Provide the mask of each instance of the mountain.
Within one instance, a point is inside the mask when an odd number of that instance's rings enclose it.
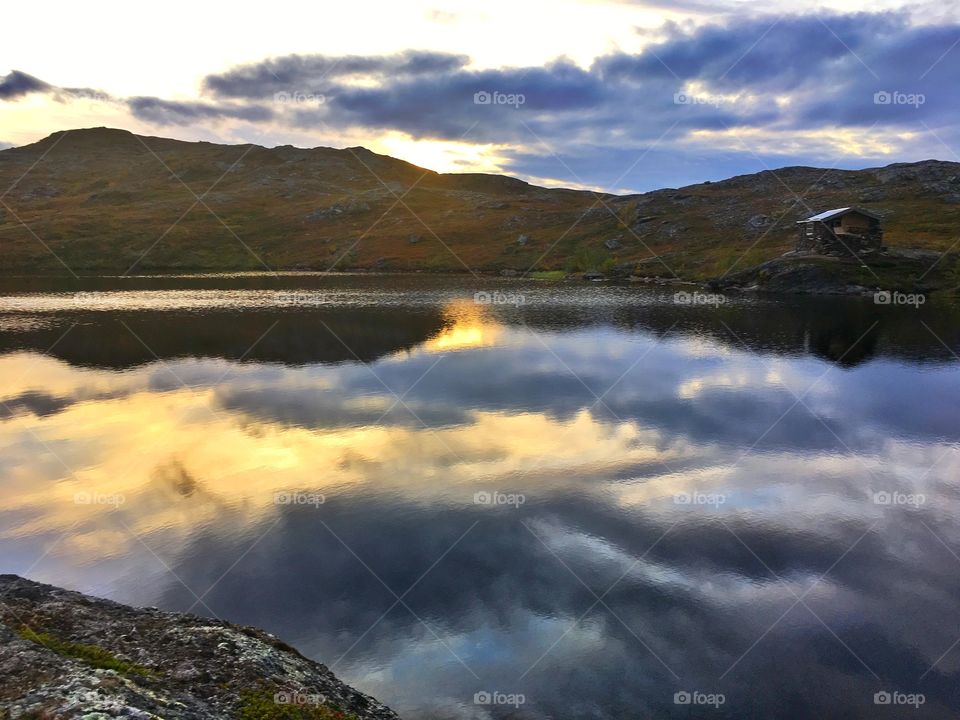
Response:
[[[627,274],[708,278],[743,269],[782,254],[794,246],[795,221],[824,209],[857,204],[883,217],[886,244],[941,252],[952,248],[960,227],[960,164],[933,160],[856,171],[791,167],[686,187],[622,196],[536,186],[498,174],[440,174],[360,147],[343,149],[224,145],[139,136],[123,130],[97,128],[59,132],[33,144],[0,152],[0,205],[0,273],[66,273],[64,264],[76,273],[139,273],[193,270],[381,269],[386,270],[619,270]]]

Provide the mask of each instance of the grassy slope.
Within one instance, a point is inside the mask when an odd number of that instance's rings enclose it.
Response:
[[[97,129],[56,134],[33,145],[0,152],[0,188],[14,186],[0,205],[0,272],[66,272],[53,253],[76,272],[141,272],[183,270],[329,269],[524,270],[590,269],[637,264],[639,274],[707,278],[776,257],[793,245],[794,221],[816,210],[856,203],[883,214],[889,245],[946,250],[957,240],[960,223],[960,164],[933,161],[860,171],[789,168],[687,187],[624,197],[539,188],[500,175],[442,175],[359,148],[343,150],[229,146],[140,137],[124,131]],[[611,250],[603,243],[613,238],[620,245]]]

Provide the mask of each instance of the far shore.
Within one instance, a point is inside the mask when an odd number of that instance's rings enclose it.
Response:
[[[759,293],[777,295],[869,295],[883,290],[957,297],[960,292],[960,253],[936,253],[906,249],[892,249],[864,257],[842,257],[789,253],[746,268],[735,268],[722,276],[710,278],[684,278],[666,273],[643,273],[655,262],[625,263],[605,271],[519,270],[512,268],[469,268],[421,269],[353,268],[332,271],[298,267],[278,269],[257,269],[169,268],[136,273],[119,273],[95,269],[80,269],[72,274],[65,272],[27,273],[20,272],[0,273],[0,292],[4,281],[71,283],[84,284],[97,281],[240,279],[298,278],[440,277],[484,279],[497,282],[528,281],[551,283],[607,283],[621,285],[696,287],[715,293]]]

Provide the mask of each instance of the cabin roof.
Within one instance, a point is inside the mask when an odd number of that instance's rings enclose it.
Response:
[[[840,216],[855,212],[877,220],[882,219],[877,215],[864,209],[855,207],[843,207],[822,212],[800,221],[797,223],[818,222],[822,222]]]

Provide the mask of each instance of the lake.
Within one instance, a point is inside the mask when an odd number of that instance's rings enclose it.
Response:
[[[677,303],[674,288],[417,276],[249,276],[4,280],[0,285],[0,570],[133,604],[190,612],[265,628],[410,719],[956,717],[960,700],[960,310],[931,302],[917,308],[873,304],[872,298],[729,298],[699,304]]]

